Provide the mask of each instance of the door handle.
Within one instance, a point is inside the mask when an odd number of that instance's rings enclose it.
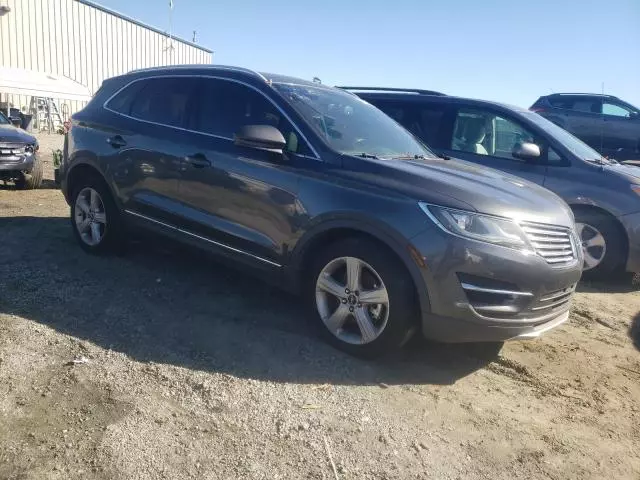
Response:
[[[186,161],[196,168],[203,168],[211,166],[211,161],[206,158],[204,154],[199,153],[192,155],[184,157]]]
[[[119,135],[114,136],[107,139],[107,143],[111,145],[114,148],[121,148],[125,146],[127,144],[123,137]]]

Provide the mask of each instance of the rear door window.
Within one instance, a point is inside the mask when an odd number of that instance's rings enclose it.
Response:
[[[145,84],[132,101],[130,112],[131,117],[149,122],[170,126],[185,128],[190,112],[190,101],[195,95],[198,84],[198,79],[191,77],[173,77],[169,78],[156,78],[145,80]]]
[[[372,103],[420,139],[429,146],[437,148],[446,148],[446,141],[443,136],[443,132],[446,127],[445,123],[446,121],[447,106],[443,104],[432,104],[420,102],[399,101],[387,100],[379,100]]]

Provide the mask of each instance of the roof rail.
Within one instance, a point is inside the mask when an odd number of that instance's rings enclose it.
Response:
[[[445,96],[445,94],[440,92],[428,90],[408,88],[400,88],[378,87],[367,87],[345,86],[335,86],[338,88],[345,90],[363,91],[386,92],[409,93],[413,93],[421,95]]]
[[[263,75],[256,71],[242,67],[213,64],[178,64],[172,65],[146,67],[135,69],[126,73],[136,73],[158,71],[195,68],[201,68],[215,70],[220,70],[235,71],[241,73],[245,73],[249,75],[255,76],[266,82],[267,80]]]
[[[577,92],[573,93],[569,92],[561,92],[557,93],[553,93],[546,96],[561,96],[565,95],[584,96],[591,96],[608,97],[612,97],[614,96],[605,94],[597,93],[591,93]]]

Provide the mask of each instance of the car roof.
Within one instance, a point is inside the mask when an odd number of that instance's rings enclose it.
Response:
[[[372,91],[357,91],[357,94],[366,100],[370,99],[385,100],[396,100],[398,99],[409,100],[421,103],[463,104],[468,105],[474,105],[480,107],[496,107],[500,109],[525,113],[529,111],[525,108],[504,103],[485,100],[461,97],[445,95],[429,95],[425,94],[417,95],[413,93]]]
[[[582,93],[576,92],[578,93],[555,93],[547,95],[544,97],[553,98],[559,98],[565,96],[580,96],[590,97],[613,98],[617,98],[616,96],[610,95],[601,94],[593,93]]]
[[[175,65],[152,67],[130,71],[119,77],[135,76],[146,73],[161,74],[166,73],[170,73],[211,74],[215,73],[227,76],[237,74],[247,77],[251,77],[266,83],[282,83],[331,89],[332,87],[303,79],[285,75],[259,72],[246,68],[226,65],[196,64],[186,64],[182,65]]]

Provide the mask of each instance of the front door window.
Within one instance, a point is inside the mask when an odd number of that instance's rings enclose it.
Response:
[[[458,111],[454,127],[451,150],[472,153],[485,156],[512,160],[516,162],[523,162],[523,160],[517,159],[513,156],[514,149],[523,143],[538,143],[532,133],[518,123],[495,114],[491,112],[472,109],[462,109]]]

